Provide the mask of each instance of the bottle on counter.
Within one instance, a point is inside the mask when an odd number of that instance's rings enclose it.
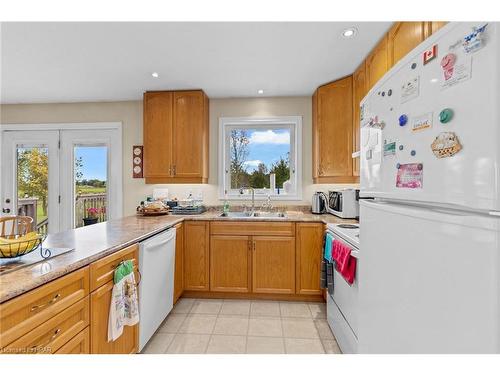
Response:
[[[229,202],[227,198],[227,194],[226,193],[225,198],[223,205],[223,212],[224,214],[228,214],[230,210],[230,206]]]

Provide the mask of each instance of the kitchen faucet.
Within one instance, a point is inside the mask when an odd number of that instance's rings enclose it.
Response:
[[[255,209],[255,195],[254,188],[252,187],[242,187],[239,189],[239,193],[242,195],[244,194],[244,190],[246,189],[251,190],[252,198],[251,215],[254,213]]]

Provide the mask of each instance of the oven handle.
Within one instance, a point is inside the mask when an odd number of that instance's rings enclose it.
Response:
[[[353,246],[346,241],[341,238],[340,238],[332,231],[328,229],[325,231],[330,234],[335,240],[340,241],[346,245],[347,246],[351,248],[351,256],[352,256],[357,259],[359,259],[359,249],[354,249]]]

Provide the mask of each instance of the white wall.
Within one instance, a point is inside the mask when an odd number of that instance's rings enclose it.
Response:
[[[151,193],[154,186],[160,185],[146,185],[143,179],[132,179],[132,145],[142,144],[142,101],[119,102],[79,103],[47,104],[28,104],[0,105],[0,123],[60,123],[121,121],[123,125],[123,175],[124,215],[133,214],[138,203]],[[312,185],[312,105],[310,97],[278,97],[274,98],[246,98],[210,99],[210,157],[209,184],[179,184],[161,185],[168,187],[171,195],[182,198],[190,191],[202,191],[205,203],[209,205],[221,204],[218,198],[218,117],[241,116],[284,116],[295,115],[303,117],[302,143],[303,147],[303,201],[280,201],[279,204],[310,204],[310,197],[314,191],[349,185]]]

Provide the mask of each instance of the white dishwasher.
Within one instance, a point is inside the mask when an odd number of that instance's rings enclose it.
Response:
[[[174,279],[176,228],[171,228],[156,235],[140,243],[139,269],[141,274],[141,280],[139,286],[139,311],[140,315],[139,332],[139,351],[143,348],[168,314],[173,309]]]

